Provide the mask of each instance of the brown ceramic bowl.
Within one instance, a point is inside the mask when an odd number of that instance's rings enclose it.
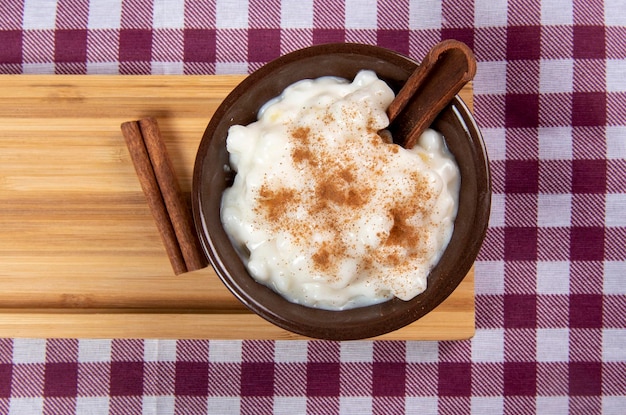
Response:
[[[343,340],[369,338],[393,331],[414,322],[432,310],[449,296],[467,274],[479,251],[486,231],[490,209],[490,179],[487,157],[482,137],[466,105],[457,96],[431,126],[442,133],[460,168],[461,176],[460,202],[452,238],[440,261],[431,272],[426,291],[407,302],[395,298],[380,304],[343,311],[321,310],[291,303],[269,288],[257,282],[250,276],[224,230],[220,218],[220,204],[222,193],[232,182],[233,176],[226,167],[230,160],[225,145],[228,127],[235,124],[247,125],[255,121],[259,108],[270,99],[278,95],[289,85],[299,80],[330,75],[352,79],[360,69],[372,69],[397,92],[415,68],[417,63],[388,49],[358,44],[327,44],[299,50],[283,56],[267,64],[249,76],[231,92],[216,111],[206,129],[198,150],[193,177],[192,204],[195,223],[202,246],[217,274],[232,293],[251,310],[270,322],[282,328],[308,337],[335,340]]]

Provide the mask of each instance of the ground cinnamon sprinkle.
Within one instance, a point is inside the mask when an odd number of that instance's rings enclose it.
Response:
[[[281,219],[288,206],[298,202],[297,194],[294,189],[281,188],[274,190],[269,188],[267,184],[264,184],[259,191],[260,201],[259,201],[268,219],[275,222]]]
[[[312,259],[317,267],[323,270],[327,270],[330,268],[332,259],[332,252],[330,248],[327,243],[323,243],[321,247],[317,251],[316,253],[312,255]]]
[[[317,155],[312,150],[310,139],[310,127],[298,127],[291,132],[291,136],[295,139],[293,143],[294,147],[292,151],[292,157],[295,163],[298,164],[307,163],[317,168],[318,162]]]
[[[389,247],[410,248],[407,252],[409,257],[414,258],[425,255],[425,250],[420,248],[429,236],[429,228],[435,225],[427,221],[418,227],[410,223],[410,219],[416,216],[424,218],[429,214],[429,210],[423,201],[429,200],[432,196],[431,190],[420,175],[414,172],[408,176],[415,185],[412,196],[406,202],[397,204],[389,210],[393,220],[393,225],[384,244]],[[388,257],[387,260],[392,266],[396,267],[401,264],[398,257]]]
[[[341,205],[345,203],[346,197],[342,189],[339,184],[333,181],[327,180],[318,183],[315,193],[318,199],[322,201],[326,201]]]
[[[310,127],[298,127],[292,131],[291,135],[296,139],[300,140],[303,144],[307,144],[310,131]]]
[[[388,237],[385,243],[388,245],[394,245],[405,246],[417,237],[418,233],[416,229],[407,223],[407,217],[409,214],[408,209],[404,208],[395,208],[390,211],[393,219],[393,224]]]
[[[303,147],[303,146],[299,146],[293,149],[292,155],[293,159],[296,164],[300,164],[306,161],[310,163],[313,163],[313,153],[308,149]]]

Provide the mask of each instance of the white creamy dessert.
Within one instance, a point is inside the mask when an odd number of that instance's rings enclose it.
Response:
[[[393,143],[385,130],[389,123],[385,111],[394,97],[393,91],[371,71],[361,71],[352,82],[332,77],[296,82],[262,108],[257,121],[247,126],[230,127],[227,143],[231,166],[236,172],[234,184],[223,193],[221,216],[225,229],[240,252],[252,277],[276,291],[292,302],[324,309],[341,310],[383,302],[395,296],[407,301],[426,290],[428,273],[438,261],[451,237],[457,209],[460,180],[459,170],[441,135],[433,130],[426,130],[415,149],[407,150]]]

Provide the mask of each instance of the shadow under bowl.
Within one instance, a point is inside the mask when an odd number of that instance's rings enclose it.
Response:
[[[251,277],[223,227],[220,216],[222,192],[232,184],[233,174],[229,168],[229,155],[226,149],[226,140],[229,127],[236,124],[247,125],[256,121],[259,108],[269,100],[281,94],[286,87],[299,80],[327,76],[337,76],[352,80],[361,69],[371,69],[397,93],[418,64],[388,49],[367,45],[342,43],[315,46],[299,50],[278,58],[251,74],[232,91],[217,109],[205,131],[198,150],[194,168],[192,191],[192,209],[197,232],[203,249],[217,274],[230,291],[249,309],[268,321],[282,328],[307,337],[331,340],[349,340],[375,337],[401,328],[417,320],[432,310],[448,297],[466,276],[479,252],[488,225],[491,195],[489,166],[483,139],[468,108],[458,96],[442,111],[431,127],[443,134],[447,145],[459,165],[461,182],[458,212],[452,237],[442,257],[429,275],[427,290],[408,302],[395,298],[383,303],[344,311],[332,311],[312,308],[292,303]]]

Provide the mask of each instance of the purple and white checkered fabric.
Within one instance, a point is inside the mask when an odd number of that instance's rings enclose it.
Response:
[[[202,0],[11,0],[0,2],[0,73],[220,74],[247,73],[281,54],[314,44],[333,41],[370,43],[390,47],[419,61],[429,47],[441,39],[456,38],[473,47],[479,64],[474,84],[476,117],[487,143],[493,175],[493,208],[487,239],[476,264],[476,335],[471,341],[441,342],[200,341],[51,339],[0,339],[0,414],[135,414],[245,413],[250,414],[436,414],[626,414],[626,48],[626,3],[622,0],[426,0],[422,1]]]

